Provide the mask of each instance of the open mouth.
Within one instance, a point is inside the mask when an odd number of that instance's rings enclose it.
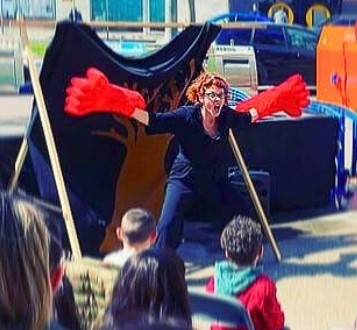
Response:
[[[214,106],[212,108],[212,114],[216,116],[218,116],[221,110],[222,106],[221,104],[214,104]]]

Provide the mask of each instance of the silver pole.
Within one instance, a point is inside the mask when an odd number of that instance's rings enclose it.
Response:
[[[172,1],[170,0],[165,0],[165,23],[171,23],[172,21]],[[166,27],[165,30],[165,42],[169,42],[171,40],[172,36],[172,29],[168,27]]]
[[[109,18],[109,7],[108,0],[106,0],[106,24],[107,22],[106,29],[106,37],[108,41],[109,39],[109,28],[108,24]]]
[[[150,21],[150,11],[149,0],[142,0],[142,6],[143,18],[143,22],[146,23]],[[143,33],[146,37],[149,33],[149,29],[148,27],[144,27],[143,29]]]
[[[1,14],[0,12],[0,17],[1,31],[3,35],[4,33],[4,18],[3,14],[4,16],[3,10],[4,12],[3,0],[1,0],[0,3],[0,8]]]
[[[17,5],[16,12],[17,20],[21,19],[19,18],[23,16],[22,14],[21,5],[21,0],[17,0]]]

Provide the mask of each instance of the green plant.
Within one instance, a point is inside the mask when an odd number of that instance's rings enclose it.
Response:
[[[31,51],[34,55],[35,56],[39,57],[43,57],[45,53],[49,43],[48,41],[33,41],[30,43],[30,47]]]

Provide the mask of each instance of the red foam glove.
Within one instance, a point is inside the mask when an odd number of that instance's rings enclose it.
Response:
[[[83,116],[91,113],[108,112],[131,117],[136,108],[145,109],[146,107],[146,103],[142,95],[135,91],[115,85],[110,83],[104,73],[94,68],[89,68],[86,73],[86,77],[82,78],[76,77],[72,78],[70,86],[66,89],[65,112],[71,115],[78,116]]]
[[[252,109],[255,109],[258,115],[258,119],[271,115],[277,112],[282,111],[293,117],[299,117],[301,114],[304,108],[308,106],[310,102],[309,97],[309,92],[306,84],[301,75],[295,74],[279,85],[265,91],[245,101],[240,102],[236,105],[235,110],[241,112],[247,112]]]

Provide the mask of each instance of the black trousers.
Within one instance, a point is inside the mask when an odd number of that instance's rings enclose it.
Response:
[[[237,214],[247,214],[247,210],[242,197],[234,187],[227,181],[211,184],[195,185],[197,186],[188,185],[179,181],[175,181],[167,183],[164,201],[160,218],[158,225],[158,236],[155,246],[162,248],[169,248],[176,249],[181,243],[183,236],[184,221],[191,209],[199,202],[201,208],[209,205],[211,208],[213,204],[218,211],[216,216],[219,219],[213,219],[214,223],[218,224],[221,228]]]

